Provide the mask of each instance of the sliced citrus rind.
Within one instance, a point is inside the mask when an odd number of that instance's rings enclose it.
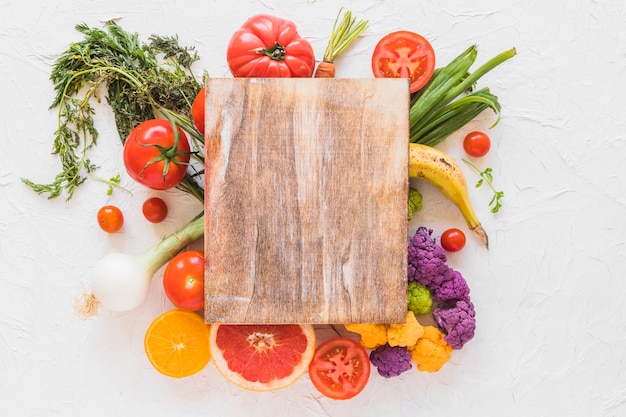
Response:
[[[313,326],[308,324],[248,325],[212,324],[210,334],[210,346],[212,354],[212,360],[220,374],[227,380],[241,388],[253,391],[272,391],[284,388],[292,384],[306,373],[314,353],[316,344],[316,335]]]
[[[193,312],[178,310],[171,310],[162,314],[151,323],[144,338],[144,346],[146,354],[150,362],[158,372],[170,377],[181,378],[196,374],[206,367],[211,357],[209,344],[210,328],[199,314]]]

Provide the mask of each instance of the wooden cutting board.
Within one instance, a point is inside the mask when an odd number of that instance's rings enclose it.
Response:
[[[209,323],[395,323],[404,321],[406,314],[408,151],[409,89],[407,80],[398,79],[208,79],[206,84],[205,149],[205,320]]]

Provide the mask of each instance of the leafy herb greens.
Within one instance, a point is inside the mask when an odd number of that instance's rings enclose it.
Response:
[[[202,86],[190,68],[199,59],[193,48],[180,46],[177,37],[150,36],[148,44],[141,42],[136,34],[128,33],[113,21],[105,22],[105,29],[91,28],[84,24],[77,25],[76,30],[84,35],[84,39],[71,45],[55,62],[50,78],[53,83],[56,95],[50,108],[58,108],[58,128],[55,133],[53,153],[61,158],[62,170],[50,184],[37,184],[27,179],[22,180],[40,194],[48,194],[50,198],[58,197],[65,191],[69,200],[77,186],[84,182],[88,175],[98,168],[88,158],[88,151],[97,144],[98,136],[93,117],[95,113],[92,101],[101,102],[100,91],[106,90],[106,99],[114,114],[117,130],[122,143],[134,127],[143,121],[158,117],[165,117],[174,121],[191,136],[193,144],[202,143],[203,138],[192,125],[190,111],[192,102]],[[197,178],[200,172],[189,174],[178,187],[203,200],[203,188]],[[196,152],[193,157],[202,163],[202,155]]]
[[[497,191],[493,185],[493,172],[492,168],[487,168],[481,171],[478,167],[467,160],[463,159],[464,162],[477,173],[480,177],[475,186],[477,188],[481,187],[485,182],[493,192],[493,196],[489,203],[489,207],[491,207],[491,213],[497,213],[502,206],[502,202],[501,201],[504,196],[504,191]]]

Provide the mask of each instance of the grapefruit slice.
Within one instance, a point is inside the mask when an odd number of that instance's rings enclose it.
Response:
[[[315,332],[312,325],[304,324],[282,324],[278,325],[212,324],[210,334],[210,346],[212,359],[217,369],[227,380],[244,389],[255,391],[272,391],[289,386],[306,372],[315,350]]]
[[[189,376],[199,372],[207,365],[210,359],[209,338],[209,325],[205,324],[201,316],[193,312],[178,310],[172,310],[164,313],[155,319],[150,325],[145,335],[144,342],[145,351],[149,360],[156,370],[163,374],[171,377],[180,378]]]

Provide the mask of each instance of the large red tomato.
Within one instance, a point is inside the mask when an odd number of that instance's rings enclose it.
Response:
[[[232,36],[227,49],[227,62],[232,73],[236,77],[312,77],[315,65],[314,52],[309,42],[300,36],[294,23],[284,19],[269,15],[259,14],[248,19]]]
[[[167,120],[161,119],[154,119],[143,122],[132,130],[125,142],[123,154],[124,164],[129,175],[136,181],[152,189],[163,190],[177,186],[185,176],[190,158],[190,147],[187,137],[180,128],[176,128],[179,134],[177,143],[171,123]]]
[[[165,293],[169,300],[178,308],[182,310],[193,311],[202,309],[204,305],[204,255],[201,251],[195,250],[187,250],[178,254],[168,263],[164,272],[163,283]]]

